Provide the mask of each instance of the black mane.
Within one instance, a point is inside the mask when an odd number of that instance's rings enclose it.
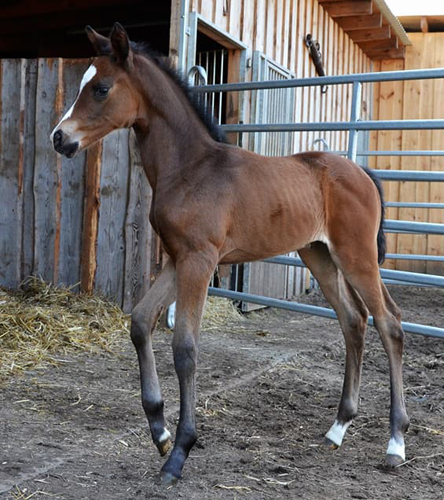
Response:
[[[224,143],[227,142],[225,134],[221,128],[214,122],[214,118],[205,105],[204,101],[201,94],[194,93],[192,89],[183,77],[173,66],[171,59],[165,57],[158,53],[145,43],[137,43],[131,42],[131,49],[137,54],[142,55],[148,58],[152,61],[175,82],[182,91],[191,104],[197,115],[215,141]]]

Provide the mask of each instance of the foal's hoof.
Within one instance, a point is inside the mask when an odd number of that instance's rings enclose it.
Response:
[[[338,445],[331,440],[329,438],[325,437],[322,445],[324,449],[331,450],[336,450],[340,447]]]
[[[172,445],[172,443],[170,438],[167,439],[161,442],[157,443],[157,445],[156,445],[161,456],[165,456],[168,452]]]
[[[160,474],[160,481],[163,486],[168,487],[173,486],[178,482],[179,478],[173,475],[172,473],[168,472],[161,471]]]
[[[401,456],[393,454],[387,454],[385,460],[385,467],[388,469],[393,469],[401,465],[405,461]]]
[[[172,446],[171,435],[169,431],[165,429],[163,433],[160,437],[159,441],[156,445],[161,456],[162,456],[166,455],[169,450]]]

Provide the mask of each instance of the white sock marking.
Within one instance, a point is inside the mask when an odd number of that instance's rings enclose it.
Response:
[[[170,432],[166,429],[165,428],[162,434],[159,439],[159,443],[162,443],[166,441],[171,438],[171,436]]]
[[[60,126],[65,120],[69,119],[78,100],[82,91],[89,81],[95,76],[97,72],[97,68],[93,65],[91,65],[84,74],[81,81],[79,91],[76,99],[72,105],[59,122],[52,132],[50,136],[51,141],[53,140],[53,136]]]
[[[405,446],[403,441],[401,442],[397,441],[394,437],[392,437],[389,442],[389,444],[387,450],[387,455],[396,455],[401,457],[404,462],[405,460]]]
[[[351,423],[353,421],[346,422],[345,424],[341,424],[336,420],[333,425],[327,433],[325,437],[327,438],[339,447],[342,443],[343,438],[347,429]]]

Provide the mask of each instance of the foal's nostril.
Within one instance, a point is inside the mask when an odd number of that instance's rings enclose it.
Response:
[[[62,140],[63,134],[61,130],[59,130],[54,134],[53,141],[55,146],[59,146],[61,144]]]

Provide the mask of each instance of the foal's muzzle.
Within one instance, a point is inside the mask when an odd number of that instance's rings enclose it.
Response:
[[[75,155],[79,148],[79,143],[75,142],[69,143],[68,137],[63,134],[62,130],[59,130],[54,133],[53,140],[54,149],[59,153],[67,157],[67,158],[71,158]]]

